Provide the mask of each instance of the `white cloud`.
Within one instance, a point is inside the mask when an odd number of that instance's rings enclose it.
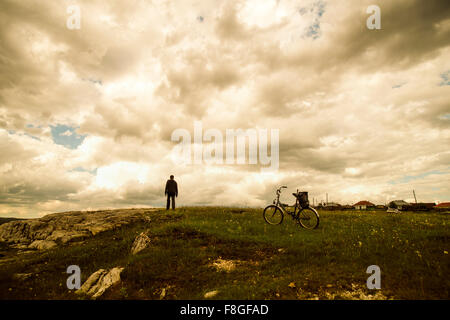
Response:
[[[383,30],[372,32],[365,28],[365,9],[371,1],[338,2],[308,1],[300,3],[293,1],[189,1],[178,2],[162,1],[81,1],[82,27],[78,32],[64,28],[67,15],[63,1],[20,2],[6,0],[0,6],[2,55],[0,89],[0,216],[36,216],[55,211],[108,207],[164,205],[164,181],[173,173],[180,185],[179,204],[262,205],[272,200],[275,186],[285,184],[290,188],[282,195],[290,203],[290,190],[305,189],[317,200],[328,194],[332,201],[353,203],[363,199],[381,204],[392,198],[410,198],[414,186],[420,201],[449,200],[449,151],[448,86],[441,85],[441,75],[450,70],[449,30],[446,6],[436,0],[431,4],[420,1],[381,1]],[[174,145],[169,139],[174,129],[183,128],[191,131],[195,120],[202,120],[204,129],[215,128],[224,133],[226,129],[251,128],[280,129],[280,170],[276,173],[261,173],[259,168],[250,166],[178,166],[169,158]],[[76,150],[70,150],[53,142],[49,126],[63,124],[77,129],[77,134],[87,136]],[[318,38],[307,36],[308,28],[319,24]],[[72,132],[68,130],[61,135],[70,136]]]

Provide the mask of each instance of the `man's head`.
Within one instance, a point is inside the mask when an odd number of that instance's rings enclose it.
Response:
[[[173,180],[174,179],[174,175],[170,175],[170,179]]]

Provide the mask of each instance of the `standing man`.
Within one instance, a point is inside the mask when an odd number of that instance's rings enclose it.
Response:
[[[174,177],[172,174],[170,177],[170,180],[167,180],[165,190],[165,194],[167,197],[167,203],[166,210],[169,210],[170,204],[170,200],[172,197],[172,208],[174,211],[175,207],[175,197],[179,196],[178,195],[178,190],[176,180],[175,182]]]

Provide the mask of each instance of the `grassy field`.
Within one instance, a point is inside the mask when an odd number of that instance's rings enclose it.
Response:
[[[261,209],[203,208],[181,208],[174,211],[144,211],[151,219],[151,223],[131,225],[100,234],[80,244],[67,245],[48,251],[20,255],[12,262],[0,264],[0,299],[81,299],[66,287],[66,268],[70,265],[80,265],[83,283],[90,274],[101,268],[124,267],[121,283],[105,293],[100,299],[203,299],[206,292],[219,291],[213,299],[449,299],[450,275],[449,245],[450,241],[449,220],[450,215],[441,213],[412,213],[390,214],[383,212],[337,211],[320,212],[321,220],[319,228],[315,230],[300,229],[288,216],[280,226],[270,226],[263,221]],[[370,290],[366,288],[368,265],[378,265],[381,269],[381,290]],[[152,240],[151,246],[136,255],[129,254],[135,236],[145,230]],[[14,280],[14,273],[33,273],[27,280]]]

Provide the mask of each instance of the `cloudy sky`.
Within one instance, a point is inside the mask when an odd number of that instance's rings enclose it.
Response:
[[[414,188],[419,201],[450,201],[450,7],[447,1],[395,0],[346,1],[316,0],[187,1],[141,0],[114,1],[100,0],[1,0],[0,9],[0,216],[37,217],[52,212],[106,208],[164,206],[164,181],[173,173],[180,187],[179,205],[218,205],[263,206],[273,199],[275,187],[284,184],[290,187],[281,199],[292,203],[289,194],[297,189],[307,190],[315,201],[324,200],[326,192],[330,200],[349,205],[364,199],[380,204],[397,198],[412,201]],[[175,129],[185,129],[193,133],[194,121],[201,121],[204,130],[215,129],[224,134],[227,129],[279,129],[279,170],[263,172],[260,164],[180,164],[172,154],[176,143],[170,139]],[[381,30],[369,30],[366,26],[367,6],[377,4],[381,10]],[[69,29],[66,21],[75,22],[71,5],[80,7],[80,29]]]

